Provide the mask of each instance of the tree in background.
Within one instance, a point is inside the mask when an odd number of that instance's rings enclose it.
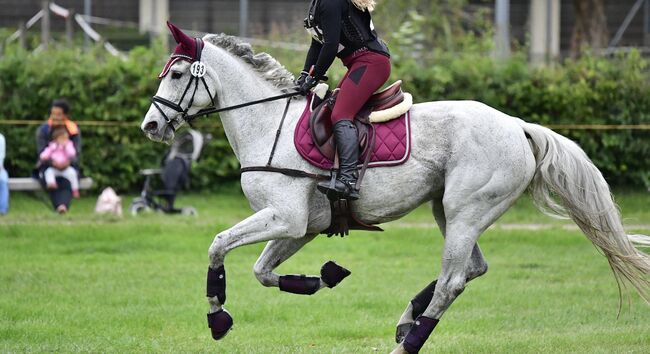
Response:
[[[584,47],[599,49],[607,47],[609,36],[607,26],[607,18],[605,12],[605,0],[573,0],[576,17],[572,38],[571,47],[571,57],[579,57]]]
[[[420,62],[433,58],[435,50],[441,50],[448,53],[456,53],[469,50],[489,52],[492,48],[485,48],[483,38],[489,39],[491,45],[491,8],[482,4],[469,4],[468,0],[392,0],[381,2],[373,14],[381,36],[387,41],[393,55],[398,60],[405,56],[416,58]]]

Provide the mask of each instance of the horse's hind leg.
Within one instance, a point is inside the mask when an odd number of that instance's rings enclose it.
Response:
[[[262,285],[269,287],[278,287],[283,291],[297,294],[310,295],[325,287],[334,287],[350,274],[348,270],[339,266],[332,261],[325,263],[321,269],[321,276],[289,275],[278,275],[272,271],[289,258],[309,242],[314,239],[316,235],[315,234],[296,239],[270,240],[254,266],[254,273]]]
[[[456,298],[464,289],[470,274],[472,254],[481,233],[502,215],[521,195],[532,178],[533,170],[506,176],[505,170],[493,171],[492,174],[467,176],[467,171],[473,171],[472,167],[457,169],[458,173],[450,173],[446,180],[446,187],[443,202],[446,223],[445,228],[445,241],[442,258],[442,266],[432,299],[423,314],[416,318],[414,324],[410,329],[403,342],[396,348],[395,353],[418,353],[444,313]]]
[[[436,279],[419,292],[408,304],[406,309],[399,320],[396,329],[396,335],[395,339],[397,343],[401,343],[410,329],[415,319],[423,313],[432,299],[438,279]],[[467,282],[468,282],[486,273],[488,267],[477,242],[473,248],[470,260],[467,264]],[[442,202],[442,198],[435,198],[432,202],[432,211],[443,237],[446,235],[446,219]]]

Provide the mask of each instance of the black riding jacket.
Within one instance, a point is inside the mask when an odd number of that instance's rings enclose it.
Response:
[[[313,77],[320,78],[326,73],[336,57],[345,58],[357,50],[363,48],[385,55],[390,56],[388,49],[384,43],[378,38],[369,12],[360,10],[349,0],[312,0],[308,16],[305,20],[305,26],[313,37],[303,71],[308,72],[314,65]]]

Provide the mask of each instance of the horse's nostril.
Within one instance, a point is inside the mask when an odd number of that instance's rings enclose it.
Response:
[[[151,121],[145,125],[144,130],[147,132],[153,132],[157,131],[158,126],[157,122],[153,121]]]

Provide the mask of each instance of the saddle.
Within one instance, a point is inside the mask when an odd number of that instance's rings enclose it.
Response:
[[[359,112],[353,121],[358,131],[361,163],[365,160],[369,160],[370,154],[374,146],[374,129],[371,123],[384,122],[400,116],[408,111],[412,104],[412,98],[408,93],[404,93],[401,87],[402,81],[398,80],[387,88],[371,96]],[[321,102],[315,102],[316,107],[312,112],[310,119],[310,125],[311,135],[316,147],[326,157],[331,160],[335,160],[336,150],[333,134],[333,126],[331,120],[331,115],[339,90],[335,89],[331,92],[327,92]]]
[[[403,115],[412,107],[411,95],[402,91],[401,86],[402,81],[397,81],[385,89],[372,95],[364,105],[353,121],[357,129],[359,138],[360,160],[357,164],[361,166],[356,186],[360,185],[371,158],[375,143],[375,129],[372,123],[385,122]],[[333,170],[338,168],[338,161],[333,133],[333,125],[331,121],[331,115],[339,90],[323,93],[320,102],[314,101],[310,118],[309,127],[314,144],[323,155],[334,162]],[[322,232],[330,236],[337,234],[341,236],[347,235],[350,229],[373,231],[384,231],[377,226],[365,224],[355,216],[347,200],[330,201],[332,220],[330,226]]]

